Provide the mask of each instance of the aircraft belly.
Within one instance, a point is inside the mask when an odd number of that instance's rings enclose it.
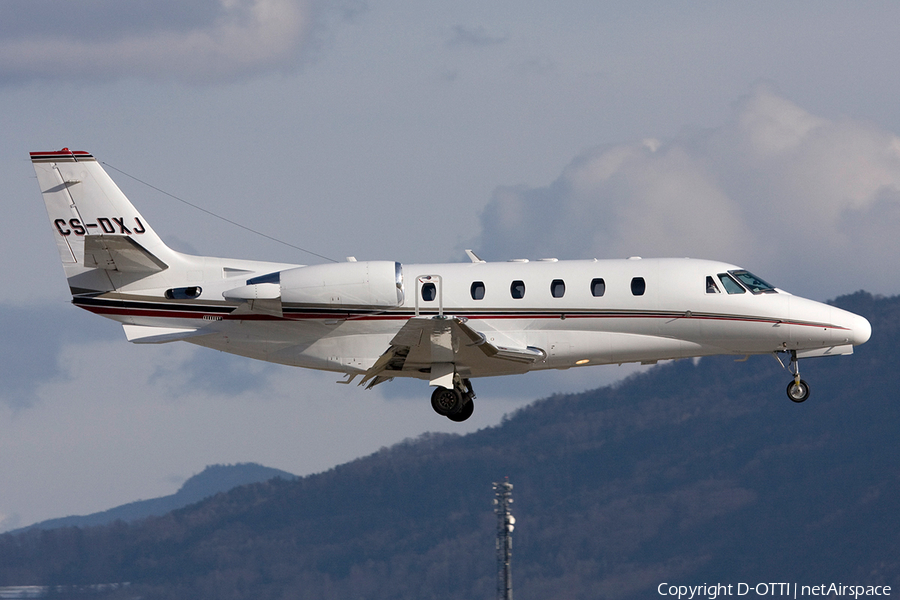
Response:
[[[308,345],[316,338],[314,332],[291,323],[289,327],[283,327],[288,323],[281,321],[218,321],[209,328],[215,330],[215,334],[189,340],[191,343],[233,354],[261,360],[291,365],[296,364],[289,361],[277,360],[274,356],[278,350],[287,346]]]
[[[248,321],[227,329],[223,336],[196,342],[224,351],[282,364],[301,367],[350,373],[360,373],[369,368],[386,349],[397,325],[392,323],[383,325],[380,332],[369,324],[350,324],[326,325],[320,321]],[[359,329],[366,333],[356,333]]]
[[[525,370],[562,369],[583,365],[611,364],[699,356],[723,351],[703,344],[697,340],[699,327],[695,321],[683,319],[677,324],[674,319],[618,316],[613,318],[591,318],[571,317],[528,322],[480,323],[471,320],[470,325],[484,333],[488,341],[509,340],[521,347],[533,347],[542,349],[546,355],[545,359],[528,366]],[[665,335],[660,333],[666,321],[670,321]],[[674,334],[691,336],[696,339],[681,339]],[[485,329],[495,324],[499,328],[495,330]],[[485,368],[496,369],[497,365],[492,364]],[[517,325],[529,329],[514,329]],[[482,369],[472,369],[473,373]]]
[[[661,336],[603,331],[558,331],[544,333],[548,356],[541,368],[565,369],[575,366],[637,362],[692,357],[711,353],[710,349],[696,342]],[[536,335],[534,341],[539,341]]]
[[[312,368],[349,373],[363,373],[370,368],[389,345],[392,334],[365,334],[323,338],[308,344],[285,346],[270,354],[270,361]]]
[[[224,351],[282,364],[307,368],[347,373],[365,373],[386,350],[402,322],[390,320],[379,324],[363,321],[345,321],[329,326],[319,320],[299,321],[276,321],[260,323],[244,322],[224,339],[205,339],[198,342]],[[396,373],[397,376],[408,376],[408,373]]]

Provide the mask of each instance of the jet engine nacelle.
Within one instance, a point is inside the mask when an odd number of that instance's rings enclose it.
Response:
[[[400,306],[404,300],[404,294],[401,263],[388,261],[367,261],[317,265],[293,268],[271,275],[252,280],[245,286],[226,291],[223,295],[228,301],[251,302],[264,306],[260,301],[309,306],[374,309],[386,309]]]
[[[402,267],[400,263],[389,261],[366,261],[316,265],[289,269],[280,273],[281,298],[283,304],[320,305],[351,308],[391,308],[400,306],[404,299],[402,275]]]

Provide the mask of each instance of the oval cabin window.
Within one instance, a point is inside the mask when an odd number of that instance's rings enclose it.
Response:
[[[640,277],[634,277],[631,282],[631,288],[632,294],[636,296],[640,296],[644,294],[646,290],[646,284],[644,278]]]
[[[552,297],[557,298],[562,298],[565,293],[565,284],[563,280],[557,279],[551,282],[550,290]]]

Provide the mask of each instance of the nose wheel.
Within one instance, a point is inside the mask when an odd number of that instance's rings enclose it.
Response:
[[[787,387],[787,394],[790,400],[796,403],[802,403],[810,396],[810,389],[807,383],[801,379],[797,379],[790,382]]]
[[[786,391],[789,398],[792,402],[801,403],[808,399],[810,392],[809,384],[800,378],[799,367],[799,362],[797,358],[796,351],[791,351],[791,361],[790,365],[792,373],[794,377],[792,381],[788,384]]]

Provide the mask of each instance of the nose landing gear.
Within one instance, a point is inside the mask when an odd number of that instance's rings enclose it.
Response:
[[[475,395],[469,379],[456,379],[454,388],[437,387],[432,394],[431,401],[432,407],[439,415],[444,416],[455,422],[461,422],[467,420],[474,413],[474,401]]]
[[[790,400],[796,403],[801,403],[808,399],[810,392],[809,384],[800,378],[799,367],[799,362],[797,356],[796,351],[791,351],[791,359],[790,366],[794,379],[788,385],[786,391]]]
[[[787,394],[791,401],[798,403],[804,402],[810,396],[810,389],[807,383],[801,379],[797,379],[790,382],[787,387]]]

